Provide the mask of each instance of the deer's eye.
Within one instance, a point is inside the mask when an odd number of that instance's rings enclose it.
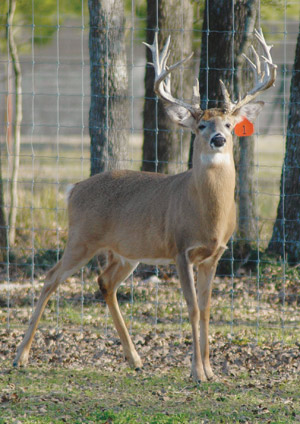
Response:
[[[207,127],[203,124],[201,124],[200,123],[199,128],[201,131],[205,129]]]
[[[225,125],[227,128],[231,128],[231,124],[230,123],[226,123]]]

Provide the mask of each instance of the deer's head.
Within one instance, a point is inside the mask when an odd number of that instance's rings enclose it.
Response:
[[[196,78],[193,88],[192,104],[185,103],[184,101],[174,98],[171,93],[171,81],[170,76],[172,71],[190,59],[193,54],[171,66],[167,67],[167,62],[170,52],[169,48],[170,40],[169,36],[160,56],[158,50],[157,32],[152,46],[145,43],[150,49],[152,53],[155,76],[154,91],[164,103],[167,112],[171,120],[180,126],[188,128],[196,134],[195,141],[196,147],[202,152],[206,154],[218,153],[232,151],[232,133],[234,126],[244,118],[246,118],[253,123],[265,103],[261,102],[253,102],[259,93],[269,88],[274,84],[276,77],[276,70],[277,66],[273,63],[270,51],[272,46],[268,46],[265,41],[262,31],[255,31],[255,35],[265,54],[261,56],[262,64],[260,58],[252,45],[251,47],[254,57],[254,64],[248,57],[244,55],[253,70],[255,78],[255,83],[254,88],[247,93],[243,98],[236,102],[232,102],[224,83],[220,80],[224,101],[224,107],[204,110],[200,108],[199,84]]]

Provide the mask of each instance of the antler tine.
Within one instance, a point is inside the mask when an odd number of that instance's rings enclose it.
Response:
[[[265,75],[268,75],[269,78],[272,82],[273,83],[265,88],[266,90],[269,86],[273,85],[276,78],[276,73],[277,65],[273,64],[273,62],[272,57],[270,52],[273,45],[268,46],[265,41],[264,36],[262,32],[262,30],[259,31],[261,32],[255,31],[257,32],[256,36],[261,42],[262,47],[266,55],[261,57],[265,60]]]
[[[163,68],[161,63],[159,63],[160,73],[157,73],[157,78],[155,81],[155,88],[157,88],[157,94],[160,95],[159,91],[159,86],[168,76],[172,71],[189,60],[190,60],[193,55],[193,53],[192,52],[189,56],[180,61],[174,64],[169,67],[166,66]],[[169,57],[169,52],[168,55]]]
[[[259,93],[267,89],[273,85],[276,79],[276,73],[277,65],[273,63],[272,57],[270,53],[272,46],[267,45],[261,28],[259,31],[255,30],[255,35],[264,53],[264,55],[259,56],[253,46],[251,46],[251,51],[254,56],[255,62],[254,64],[244,53],[243,56],[247,61],[254,73],[255,79],[255,86],[240,100],[234,105],[231,112],[235,111],[244,105],[250,102],[259,95]],[[261,59],[263,60],[263,64],[264,70],[262,68]]]
[[[254,48],[252,44],[250,47],[250,49],[255,59],[255,64],[253,63],[247,55],[243,53],[242,55],[246,60],[252,69],[254,73],[255,80],[255,84],[257,84],[259,79],[258,78],[261,73],[261,66],[260,59],[258,54]]]
[[[271,63],[272,63],[272,58],[270,52],[270,51],[273,46],[273,45],[268,46],[266,43],[261,27],[259,31],[255,29],[255,35],[259,42],[260,42],[261,46],[262,47],[264,51],[266,56],[267,56],[267,60]]]
[[[233,109],[234,105],[231,101],[229,93],[223,81],[220,78],[219,82],[220,82],[221,89],[224,99],[224,108],[226,112],[230,112]]]
[[[195,104],[191,105],[173,97],[171,91],[170,75],[172,71],[189,60],[190,60],[193,55],[193,52],[187,57],[168,67],[167,63],[170,53],[169,47],[170,43],[170,36],[168,37],[160,55],[159,56],[158,40],[158,36],[156,32],[152,46],[146,43],[143,43],[151,50],[153,61],[154,62],[150,64],[154,67],[155,73],[154,91],[161,99],[167,102],[172,104],[176,104],[185,108],[190,111],[193,115],[196,113],[196,109],[198,109]]]
[[[167,60],[168,60],[170,53],[169,47],[171,38],[170,35],[169,35],[164,46],[162,51],[159,57],[160,62],[162,69],[166,69]],[[156,32],[155,37],[155,43],[157,54],[159,53],[158,44],[158,35]]]
[[[192,106],[196,108],[196,109],[200,109],[200,97],[199,82],[198,78],[195,78],[193,87],[192,102]]]
[[[166,77],[164,81],[163,82],[164,87],[166,92],[171,93],[171,75],[169,72]]]

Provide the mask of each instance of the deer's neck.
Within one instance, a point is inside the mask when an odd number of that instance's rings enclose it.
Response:
[[[217,152],[207,153],[203,152],[199,149],[195,149],[193,159],[193,167],[192,171],[193,175],[192,182],[197,201],[199,208],[199,212],[206,221],[214,222],[221,225],[228,221],[235,219],[233,216],[234,204],[235,176],[235,168],[233,160],[233,156],[231,152]]]

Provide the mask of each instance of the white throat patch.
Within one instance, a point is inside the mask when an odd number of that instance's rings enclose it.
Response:
[[[213,152],[211,153],[203,153],[200,155],[200,159],[203,164],[208,165],[230,165],[231,163],[231,155],[228,153],[217,152]]]

